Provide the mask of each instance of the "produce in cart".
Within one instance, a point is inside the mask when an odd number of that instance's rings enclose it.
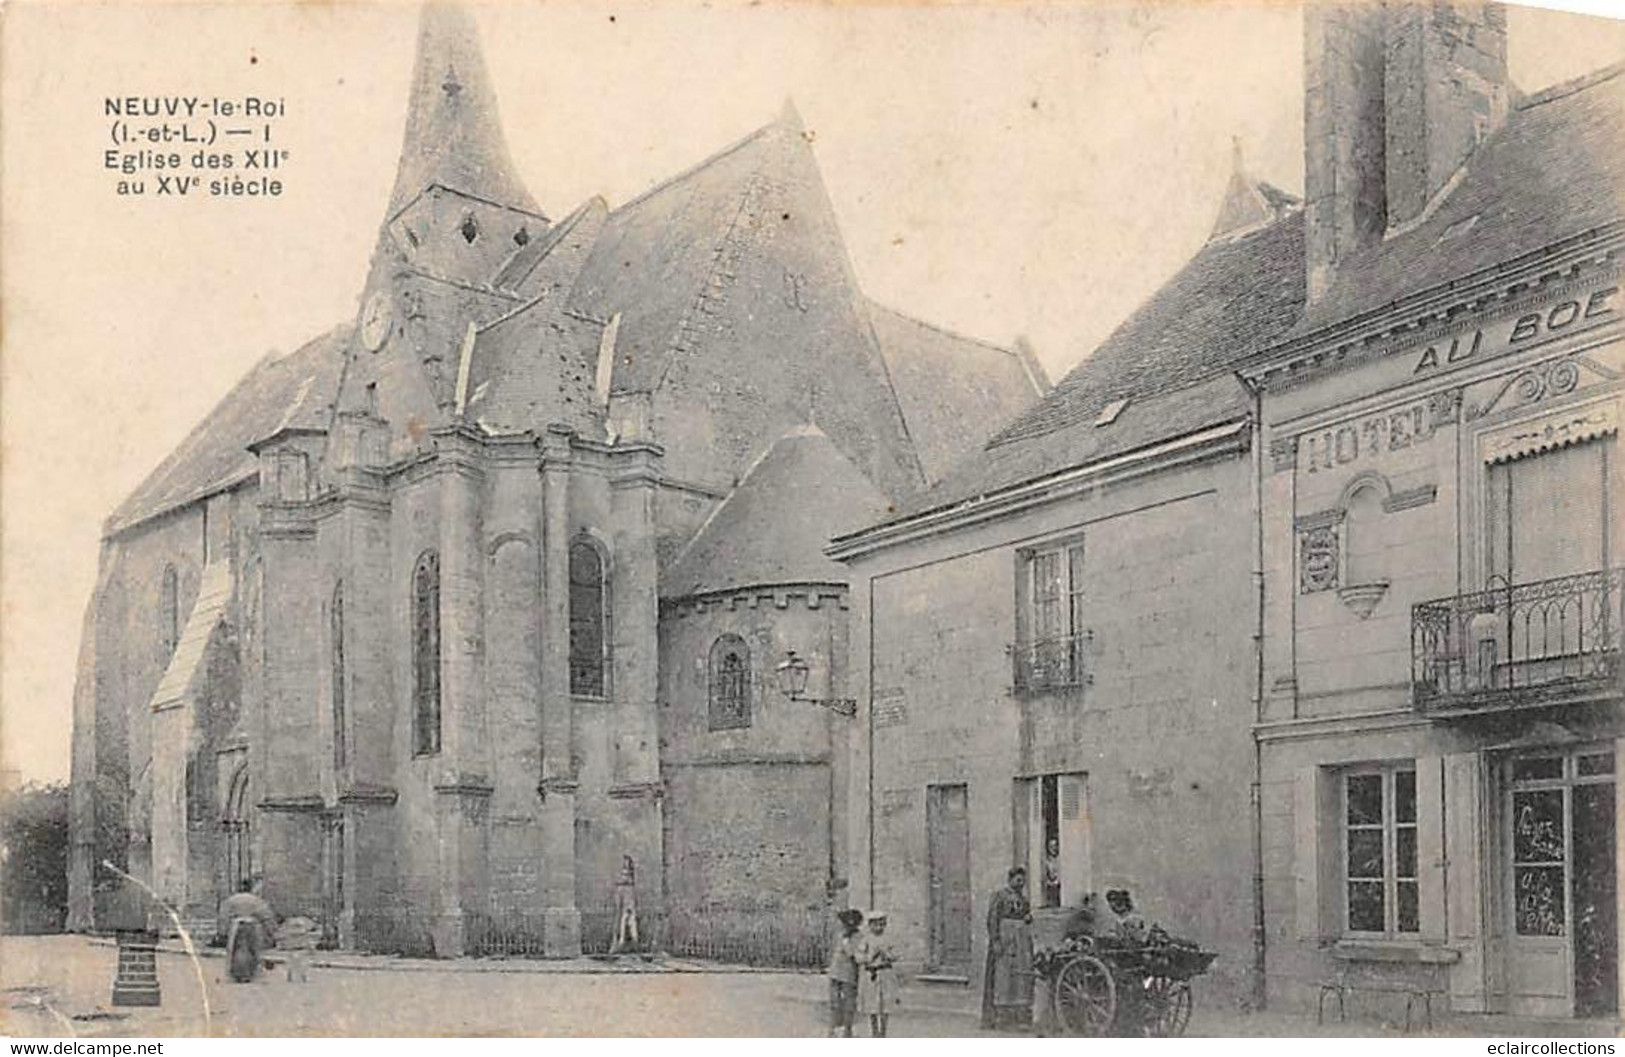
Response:
[[[1144,944],[1114,936],[1071,935],[1058,945],[1034,952],[1034,971],[1049,980],[1056,1021],[1069,1033],[1093,1036],[1112,1034],[1164,1037],[1183,1035],[1194,1007],[1190,979],[1206,972],[1218,955],[1191,941],[1174,938],[1155,925],[1148,930]]]

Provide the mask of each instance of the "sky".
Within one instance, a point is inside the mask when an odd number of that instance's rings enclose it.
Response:
[[[1282,3],[1037,4],[589,3],[556,0],[482,5],[475,10],[517,171],[550,216],[561,217],[594,193],[621,203],[769,122],[792,98],[807,128],[860,282],[873,299],[963,333],[1003,343],[1025,335],[1054,379],[1075,365],[1202,244],[1211,228],[1238,140],[1249,172],[1294,193],[1302,193],[1302,27],[1298,8]],[[0,45],[0,314],[0,768],[37,781],[67,777],[71,699],[82,619],[94,585],[101,522],[256,362],[352,318],[394,175],[415,38],[415,8],[402,4],[104,4],[11,0]],[[101,160],[109,139],[106,96],[170,94],[281,99],[284,195],[268,199],[120,198]],[[1625,22],[1513,8],[1508,43],[1513,80],[1528,92],[1625,58]]]

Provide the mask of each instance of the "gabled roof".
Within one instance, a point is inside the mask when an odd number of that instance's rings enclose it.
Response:
[[[667,450],[666,471],[679,479],[729,489],[753,459],[792,425],[816,420],[835,445],[886,493],[898,497],[919,490],[926,477],[842,240],[839,225],[806,134],[791,107],[777,121],[612,213],[571,299],[574,311],[597,320],[620,315],[610,387],[613,393],[651,393],[650,426]]]
[[[846,583],[848,569],[822,554],[829,538],[872,522],[888,510],[888,501],[818,428],[807,426],[787,433],[768,450],[677,557],[663,579],[661,597],[678,598],[751,586],[810,583]]]
[[[574,308],[602,319],[617,311],[623,315],[612,387],[615,392],[651,392],[661,384],[685,319],[716,270],[718,245],[737,222],[753,186],[760,185],[760,172],[772,163],[773,136],[783,130],[772,123],[612,211],[572,298]]]
[[[471,13],[460,4],[426,3],[420,13],[417,49],[397,177],[386,216],[392,217],[422,191],[434,184],[491,202],[537,213],[537,205],[515,171],[502,134],[495,93],[490,86]]]
[[[936,485],[904,506],[898,517],[906,517],[1202,429],[1247,413],[1247,392],[1230,372],[1233,366],[1289,329],[1301,313],[1305,291],[1302,211],[1296,211],[1251,233],[1209,242],[1057,386],[1051,394],[1007,426]],[[1114,416],[1101,414],[1118,401],[1124,402]]]
[[[257,459],[248,451],[249,444],[284,429],[327,428],[350,328],[343,326],[324,334],[294,352],[280,357],[266,357],[243,379],[117,509],[104,526],[104,535],[111,535],[138,522],[236,484],[257,472]]]
[[[1621,63],[1522,99],[1501,127],[1472,154],[1453,189],[1448,185],[1435,210],[1419,224],[1363,249],[1341,264],[1327,293],[1311,305],[1296,333],[1304,333],[1380,308],[1406,295],[1425,291],[1625,217],[1625,65]]]
[[[961,336],[868,300],[867,312],[922,467],[928,480],[937,480],[965,455],[982,445],[999,425],[1008,422],[1049,392],[1049,382],[1040,365],[1024,350],[1006,348]]]
[[[601,431],[601,405],[594,385],[603,324],[567,311],[568,296],[605,220],[602,200],[594,198],[553,228],[537,249],[512,269],[503,269],[530,300],[478,329],[472,350],[464,409],[469,420],[500,432],[544,429],[548,424],[563,423],[592,434]]]

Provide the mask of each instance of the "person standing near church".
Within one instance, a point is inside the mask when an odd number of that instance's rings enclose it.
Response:
[[[836,916],[842,933],[832,941],[830,961],[827,973],[830,985],[831,1037],[851,1038],[858,997],[859,959],[862,948],[862,939],[858,933],[865,916],[861,910],[847,908],[838,912]]]
[[[899,1001],[898,988],[895,966],[896,957],[892,942],[886,937],[887,915],[882,911],[871,911],[867,916],[868,934],[862,937],[861,957],[859,965],[859,1008],[869,1016],[872,1037],[880,1038],[887,1037],[889,1014]]]
[[[255,885],[247,879],[240,883],[239,891],[222,901],[219,914],[221,927],[226,935],[226,945],[230,975],[235,982],[244,983],[257,979],[262,969],[263,950],[273,941],[275,916],[269,904],[253,890]]]
[[[636,949],[640,944],[637,916],[635,866],[633,858],[626,854],[615,887],[616,927],[614,940],[611,950],[612,955],[630,947]]]

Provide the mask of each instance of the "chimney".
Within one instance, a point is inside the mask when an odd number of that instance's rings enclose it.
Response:
[[[1305,9],[1305,95],[1307,288],[1311,302],[1327,291],[1341,263],[1391,230],[1416,220],[1462,167],[1478,144],[1504,120],[1508,107],[1505,10],[1500,4],[1423,0],[1308,5]]]
[[[1328,290],[1338,265],[1363,247],[1380,239],[1386,225],[1384,142],[1384,6],[1378,2],[1348,4],[1308,4],[1304,9],[1305,41],[1305,159],[1307,291],[1311,302]]]
[[[1388,223],[1392,229],[1417,218],[1472,154],[1477,145],[1503,122],[1508,109],[1505,9],[1500,4],[1435,3],[1396,3],[1388,6],[1385,92],[1388,109],[1386,129],[1386,168]]]

